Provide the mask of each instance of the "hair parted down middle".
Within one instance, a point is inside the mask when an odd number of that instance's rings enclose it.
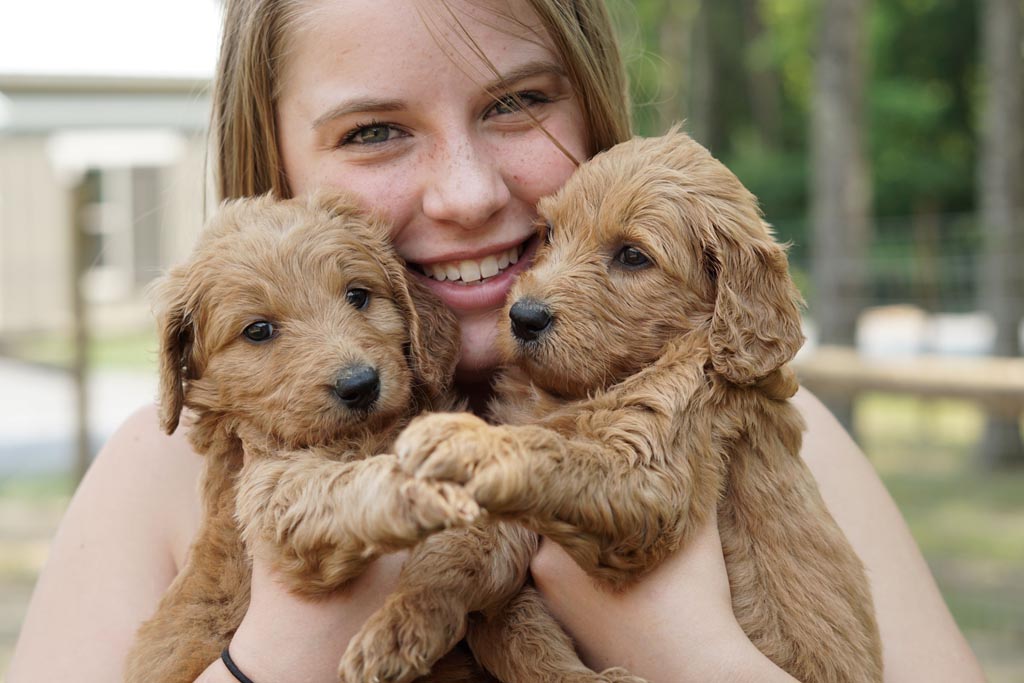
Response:
[[[270,193],[285,198],[291,196],[280,153],[275,108],[290,41],[297,39],[304,17],[315,4],[314,0],[226,0],[219,58],[215,73],[210,131],[213,172],[218,201]],[[631,127],[628,85],[620,50],[604,0],[523,0],[527,8],[535,14],[581,103],[591,155],[629,138]],[[433,6],[424,10],[446,15],[445,10]],[[479,46],[485,58],[487,46]],[[450,10],[451,2],[442,3]]]

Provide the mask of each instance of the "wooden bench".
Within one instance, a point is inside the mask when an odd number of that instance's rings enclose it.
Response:
[[[1014,418],[1024,413],[1024,358],[939,356],[929,355],[883,358],[864,355],[849,347],[823,346],[800,354],[794,362],[794,366],[803,384],[816,393],[827,395],[847,395],[868,391],[909,394],[924,397],[944,397],[971,400],[981,405],[986,411]]]

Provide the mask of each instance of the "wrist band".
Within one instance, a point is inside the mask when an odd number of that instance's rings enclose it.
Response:
[[[229,648],[225,647],[221,654],[221,659],[230,673],[241,683],[253,683],[253,681],[244,674],[237,666],[232,659],[229,652]]]

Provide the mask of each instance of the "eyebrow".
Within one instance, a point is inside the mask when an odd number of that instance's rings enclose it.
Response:
[[[518,82],[536,76],[554,74],[562,78],[567,77],[564,68],[557,63],[549,60],[535,60],[521,65],[498,77],[484,87],[484,91],[492,95],[499,94],[510,89]]]
[[[382,112],[399,111],[405,109],[405,105],[402,100],[394,99],[384,99],[366,98],[347,101],[333,107],[315,119],[311,126],[314,130],[335,119],[352,114],[370,112]]]
[[[333,106],[314,120],[311,127],[315,130],[329,122],[347,115],[372,112],[386,112],[401,111],[407,108],[405,101],[400,99],[358,98]],[[566,72],[558,63],[548,60],[535,60],[518,66],[494,79],[483,87],[484,92],[492,96],[496,96],[510,89],[517,83],[530,77],[552,74],[565,78]]]

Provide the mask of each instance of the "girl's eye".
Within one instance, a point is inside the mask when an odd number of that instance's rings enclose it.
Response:
[[[641,268],[649,264],[650,260],[640,249],[630,246],[624,246],[615,257],[617,262],[626,267],[636,269]]]
[[[361,288],[351,288],[346,293],[346,299],[348,303],[358,310],[363,310],[367,305],[370,298],[370,294],[368,290]]]
[[[391,125],[380,123],[369,123],[371,124],[359,125],[346,134],[341,141],[340,145],[371,145],[384,143],[403,136],[403,132]]]
[[[250,341],[258,343],[264,342],[269,340],[275,336],[275,329],[272,323],[265,321],[257,321],[247,326],[243,331],[243,336]]]
[[[552,100],[541,93],[532,91],[525,91],[517,93],[505,95],[498,97],[488,113],[491,115],[506,115],[520,112],[524,109],[540,104],[548,103]]]

